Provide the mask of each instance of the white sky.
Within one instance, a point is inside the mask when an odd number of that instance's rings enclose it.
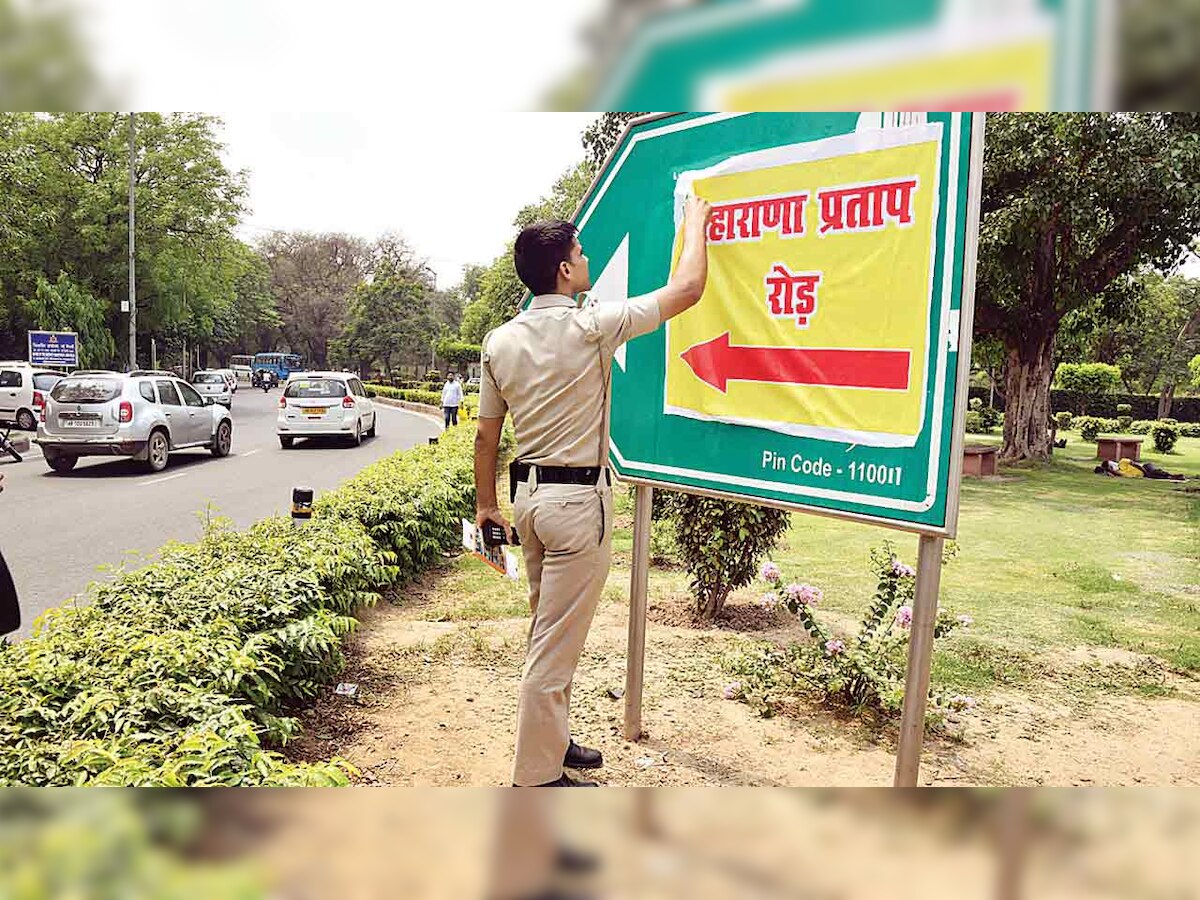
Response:
[[[557,177],[585,155],[579,137],[593,116],[585,114],[519,114],[500,111],[538,109],[547,88],[562,81],[584,57],[578,35],[607,0],[439,0],[417,3],[388,3],[381,0],[74,0],[105,82],[116,86],[126,104],[136,109],[213,111],[224,119],[228,164],[249,170],[251,213],[241,234],[251,240],[270,229],[351,232],[369,239],[389,230],[402,234],[432,264],[442,288],[458,283],[464,263],[489,262],[506,246],[515,213],[547,192]]]
[[[418,254],[428,258],[442,288],[458,283],[464,263],[490,263],[513,235],[513,220],[519,209],[547,193],[558,176],[585,156],[580,134],[595,117],[589,113],[471,113],[449,110],[424,113],[376,112],[303,113],[217,112],[225,121],[226,160],[234,169],[248,169],[250,213],[241,234],[252,241],[270,229],[350,232],[371,239],[389,230],[403,235]]]
[[[546,90],[575,69],[585,55],[580,33],[607,5],[606,0],[437,0],[421,2],[385,2],[381,0],[66,0],[77,9],[105,80],[118,83],[138,109],[371,110],[385,116],[412,109],[537,109]]]

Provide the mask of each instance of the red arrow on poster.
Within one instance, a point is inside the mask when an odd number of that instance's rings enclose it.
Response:
[[[716,338],[694,345],[680,355],[700,379],[725,394],[728,381],[736,381],[889,390],[904,390],[908,389],[911,351],[907,350],[833,349],[745,346],[731,345],[729,331]]]

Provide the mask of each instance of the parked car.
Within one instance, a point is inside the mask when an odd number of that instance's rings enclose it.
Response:
[[[145,463],[150,472],[162,471],[167,465],[170,452],[191,448],[208,448],[217,458],[230,454],[233,424],[230,411],[201,396],[190,384],[169,372],[141,370],[126,374],[108,371],[75,373],[60,380],[44,402],[36,439],[49,466],[59,474],[72,470],[80,456],[128,456]]]
[[[277,433],[282,449],[289,449],[298,437],[323,436],[341,436],[349,439],[354,446],[359,445],[364,436],[374,437],[377,432],[376,411],[372,400],[376,394],[366,390],[356,375],[344,372],[310,372],[287,382],[279,403]]]
[[[194,373],[191,383],[203,397],[209,398],[227,408],[231,408],[233,391],[228,377],[217,370],[202,370]]]
[[[64,377],[63,373],[35,367],[24,361],[0,362],[0,423],[14,423],[19,430],[35,431],[44,399],[57,382]]]

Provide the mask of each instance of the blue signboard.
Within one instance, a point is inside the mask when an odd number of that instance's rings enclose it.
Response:
[[[28,335],[29,347],[29,360],[31,365],[36,365],[74,368],[78,366],[77,333],[65,332],[30,331]]]

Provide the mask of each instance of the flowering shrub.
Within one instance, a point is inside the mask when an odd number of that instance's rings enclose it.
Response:
[[[899,712],[903,703],[909,634],[912,622],[916,571],[900,560],[889,542],[871,553],[872,566],[878,578],[875,594],[855,637],[835,637],[815,613],[823,598],[822,590],[809,584],[784,583],[782,570],[771,561],[763,565],[759,574],[770,590],[761,596],[760,604],[769,609],[785,609],[797,617],[812,641],[780,647],[768,644],[756,644],[725,659],[726,670],[733,679],[723,688],[725,698],[746,701],[764,715],[772,715],[781,701],[800,694],[814,695],[822,703],[860,713],[871,712],[893,715]],[[948,712],[968,710],[976,704],[972,698],[959,696],[944,698],[931,691],[927,717],[939,722]],[[972,624],[972,617],[940,609],[934,627],[935,640]],[[951,548],[943,558],[943,564],[954,555]]]

